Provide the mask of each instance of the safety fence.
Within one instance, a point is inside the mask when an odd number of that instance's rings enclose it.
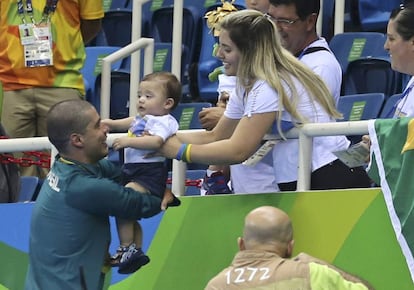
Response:
[[[304,191],[309,190],[310,185],[311,162],[313,137],[322,136],[347,135],[362,135],[368,133],[368,121],[352,121],[348,122],[324,123],[318,123],[306,124],[300,128],[295,128],[286,133],[286,138],[299,138],[299,153],[298,176],[297,191]],[[38,150],[52,150],[50,161],[52,164],[57,150],[52,146],[47,137],[35,137],[32,138],[4,139],[0,140],[0,153],[24,152]],[[172,192],[185,192],[185,180],[187,166],[183,161],[173,160],[172,175]],[[107,143],[111,148],[114,139],[126,135],[122,133],[108,134]],[[264,139],[280,139],[277,135],[266,135]],[[186,130],[183,132],[191,132],[191,130]]]

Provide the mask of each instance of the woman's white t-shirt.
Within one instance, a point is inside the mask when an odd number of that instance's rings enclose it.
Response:
[[[243,97],[245,91],[236,89],[231,97],[224,113],[227,118],[234,119],[240,119],[243,117],[250,117],[255,114],[265,113],[278,111],[279,107],[278,99],[279,99],[278,93],[265,81],[258,79],[246,98]],[[272,153],[273,159],[273,166],[276,182],[281,183],[291,182],[297,180],[299,149],[299,143],[298,139],[290,139],[280,142],[274,146]],[[321,137],[315,137],[313,141],[312,172],[331,162],[338,158],[330,152],[347,149],[350,143],[346,136],[325,136]],[[300,97],[297,106],[299,113],[312,123],[318,123],[335,122],[316,101],[312,101],[302,85],[296,80],[296,88]],[[295,122],[289,113],[282,111],[282,120]]]

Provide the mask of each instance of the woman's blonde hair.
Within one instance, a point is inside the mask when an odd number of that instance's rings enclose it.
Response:
[[[299,99],[294,80],[296,78],[304,87],[312,99],[318,102],[330,116],[337,119],[342,118],[342,115],[336,110],[334,100],[328,89],[322,79],[297,59],[288,51],[282,47],[275,24],[260,12],[252,10],[242,10],[228,15],[220,22],[221,29],[228,31],[231,40],[237,47],[240,52],[239,64],[237,73],[238,81],[238,85],[240,85],[249,91],[257,80],[265,80],[272,87],[276,90],[279,95],[279,116],[283,108],[290,113],[293,118],[302,123],[308,122],[297,110],[297,106]],[[286,88],[292,93],[291,99]]]

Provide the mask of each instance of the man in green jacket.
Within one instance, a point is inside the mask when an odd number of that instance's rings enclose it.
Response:
[[[110,242],[110,229],[109,216],[131,219],[150,217],[160,212],[162,200],[155,196],[138,192],[131,188],[123,187],[118,183],[121,171],[105,158],[108,152],[107,139],[108,127],[103,124],[95,108],[88,102],[81,100],[67,100],[53,106],[47,116],[47,128],[49,140],[59,152],[34,205],[31,222],[29,252],[29,267],[26,279],[25,290],[66,289],[82,289],[95,290],[102,289],[107,268],[108,249]]]

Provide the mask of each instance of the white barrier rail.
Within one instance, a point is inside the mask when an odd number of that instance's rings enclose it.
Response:
[[[320,136],[349,135],[362,135],[368,133],[368,121],[352,121],[350,122],[322,123],[305,124],[300,130],[296,128],[289,131],[286,135],[287,138],[299,138],[299,154],[298,177],[297,191],[304,191],[310,189],[311,158],[313,137]],[[56,151],[49,141],[47,137],[37,137],[33,138],[0,139],[0,152],[17,152],[35,150],[45,150],[52,149],[52,159],[55,155]],[[186,163],[181,161],[173,160],[172,190],[179,195],[185,192],[185,179]],[[114,139],[120,136],[124,136],[124,133],[119,133],[115,134],[108,134],[107,143],[111,147]],[[277,135],[266,135],[264,139],[277,139]]]
[[[144,48],[144,55],[145,59],[144,66],[144,74],[152,72],[153,66],[154,44],[154,39],[150,38],[140,38],[139,40],[135,41],[130,44],[111,54],[102,59],[101,89],[101,99],[100,103],[101,105],[100,114],[101,118],[109,118],[110,114],[110,102],[111,80],[111,64],[122,59],[143,48]],[[130,95],[130,115],[135,115],[136,113],[136,98],[138,90],[138,79],[133,79],[138,75],[131,75],[131,79],[130,84],[131,84]],[[131,114],[131,110],[135,113]],[[131,91],[135,92],[132,95]]]

